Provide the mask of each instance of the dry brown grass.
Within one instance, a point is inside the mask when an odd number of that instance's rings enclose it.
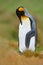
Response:
[[[10,50],[5,50],[4,55],[4,56],[0,58],[0,65],[43,65],[43,59],[41,59],[38,57],[33,57],[35,56],[29,57],[25,57],[27,56],[22,55],[17,52],[13,50],[9,49]],[[2,51],[3,53],[3,50]]]
[[[43,59],[43,52],[33,52],[28,50],[23,53],[24,56],[29,58],[30,56],[30,58],[34,56],[35,57],[37,57]]]
[[[39,53],[37,52],[33,52],[26,50],[28,51],[26,51],[22,54],[21,54],[16,50],[14,49],[18,49],[18,42],[14,41],[9,41],[5,39],[2,39],[3,42],[0,42],[1,43],[2,43],[0,47],[0,65],[36,65],[34,64],[39,65],[43,65],[43,51]]]
[[[11,47],[18,48],[18,42],[10,42],[7,44]]]
[[[27,50],[23,53],[19,53],[22,55],[26,57],[34,57],[32,56],[36,57],[43,58],[43,52],[39,52],[35,51],[37,52],[33,52],[31,51]],[[9,45],[9,46],[15,49],[19,49],[18,48],[18,42],[11,42],[7,44]],[[19,52],[17,50],[15,51]]]

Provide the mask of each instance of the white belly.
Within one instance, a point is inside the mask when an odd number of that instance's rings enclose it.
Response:
[[[22,53],[25,49],[26,51],[25,40],[25,39],[27,32],[31,31],[31,25],[26,22],[23,22],[22,25],[20,23],[19,28],[19,49]],[[30,23],[30,22],[29,21],[29,23]]]
[[[28,49],[32,51],[35,51],[35,36],[33,36],[30,40],[29,48]]]

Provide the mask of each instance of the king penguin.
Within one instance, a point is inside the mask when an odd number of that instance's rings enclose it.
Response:
[[[27,9],[21,6],[16,9],[16,13],[20,21],[19,27],[18,40],[19,51],[22,53],[27,50],[27,49],[31,51],[35,51],[36,50],[36,46],[37,36],[37,30],[35,21],[33,17],[30,13],[28,13]]]

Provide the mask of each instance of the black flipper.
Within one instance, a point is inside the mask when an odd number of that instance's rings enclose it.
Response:
[[[35,36],[35,33],[33,29],[32,31],[31,31],[26,34],[25,43],[25,44],[28,49],[30,41],[31,37]]]

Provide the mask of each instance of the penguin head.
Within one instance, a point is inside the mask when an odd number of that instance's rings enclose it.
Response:
[[[22,18],[20,17],[25,15],[24,8],[25,7],[20,6],[22,7],[18,7],[16,10],[16,13],[19,19],[20,19]]]
[[[16,11],[16,15],[17,15],[19,19],[21,24],[22,24],[23,19],[24,20],[28,20],[28,13],[26,8],[22,6],[21,6],[17,8]]]

